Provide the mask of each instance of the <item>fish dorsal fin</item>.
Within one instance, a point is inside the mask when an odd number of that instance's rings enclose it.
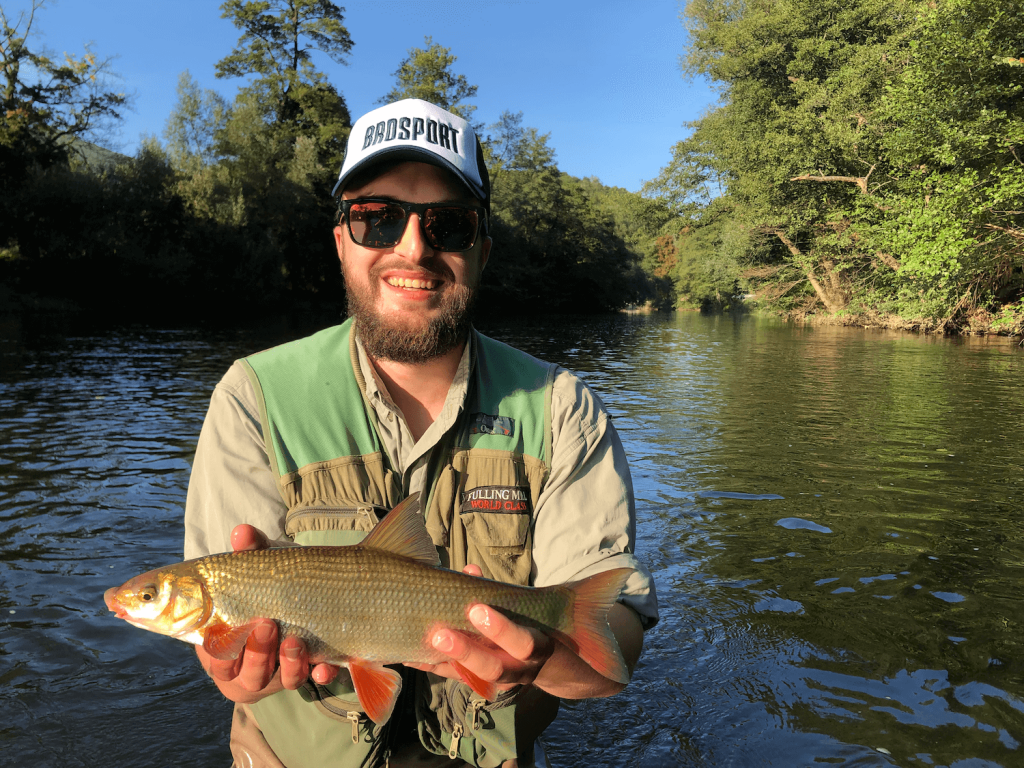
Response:
[[[425,565],[440,566],[437,551],[426,528],[425,523],[419,512],[419,494],[413,494],[393,508],[362,542],[361,546],[380,550],[412,559]]]

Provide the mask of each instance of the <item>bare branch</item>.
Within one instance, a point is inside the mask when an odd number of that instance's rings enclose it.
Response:
[[[900,271],[902,265],[897,259],[890,254],[879,252],[874,253],[876,257],[885,264],[890,267],[895,271]]]
[[[807,174],[791,178],[790,181],[840,182],[857,184],[863,194],[868,195],[868,180],[876,166],[872,165],[866,175],[862,177],[846,176],[837,176],[813,175]]]

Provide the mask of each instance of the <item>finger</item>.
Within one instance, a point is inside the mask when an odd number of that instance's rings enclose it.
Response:
[[[526,662],[541,663],[551,655],[553,648],[550,638],[542,633],[517,624],[499,612],[485,605],[479,604],[471,607],[468,615],[471,622],[482,635],[515,659]]]
[[[462,572],[469,575],[478,577],[482,577],[483,573],[481,567],[475,564],[469,564],[464,567]]]
[[[283,640],[280,645],[279,667],[281,674],[281,682],[285,689],[294,690],[302,686],[308,678],[310,670],[306,646],[299,638],[292,636]]]
[[[458,662],[485,680],[492,681],[498,681],[502,678],[506,665],[495,649],[483,648],[463,634],[447,629],[441,629],[436,632],[431,641],[434,648]]]
[[[243,689],[252,692],[260,691],[268,685],[274,673],[278,660],[278,630],[275,622],[263,619],[249,636],[242,657],[242,664],[237,677],[237,681]]]
[[[346,671],[342,676],[342,669],[337,666],[325,663],[319,663],[313,669],[311,675],[314,681],[321,685],[326,685],[337,679],[338,681],[343,683],[350,680]]]
[[[212,678],[225,682],[230,682],[236,678],[241,667],[242,659],[241,655],[233,659],[222,660],[216,659],[209,655],[201,645],[196,645],[196,651],[202,665],[207,672]]]
[[[251,525],[245,524],[239,524],[233,529],[231,535],[231,543],[234,551],[255,550],[264,549],[268,548],[269,544],[267,537],[258,529]]]

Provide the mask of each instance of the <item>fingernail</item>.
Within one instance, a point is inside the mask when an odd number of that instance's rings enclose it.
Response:
[[[263,644],[269,643],[273,635],[273,627],[269,624],[261,624],[254,630],[254,637],[257,642]]]
[[[301,652],[300,648],[293,646],[282,647],[282,650],[286,658],[292,661],[296,661],[300,658]]]
[[[445,633],[438,633],[433,639],[432,643],[435,648],[443,653],[447,653],[451,651],[453,647],[453,642],[451,637]]]
[[[470,610],[469,615],[470,620],[476,624],[488,628],[490,627],[490,616],[485,606],[481,605],[476,605]]]

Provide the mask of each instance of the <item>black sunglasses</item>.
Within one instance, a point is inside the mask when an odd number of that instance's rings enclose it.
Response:
[[[339,204],[340,218],[346,219],[349,232],[354,242],[364,247],[375,249],[391,248],[401,240],[411,213],[417,213],[426,242],[435,250],[447,252],[460,252],[468,250],[475,244],[482,220],[486,221],[483,208],[462,203],[425,203],[419,204],[381,198],[342,199]]]

